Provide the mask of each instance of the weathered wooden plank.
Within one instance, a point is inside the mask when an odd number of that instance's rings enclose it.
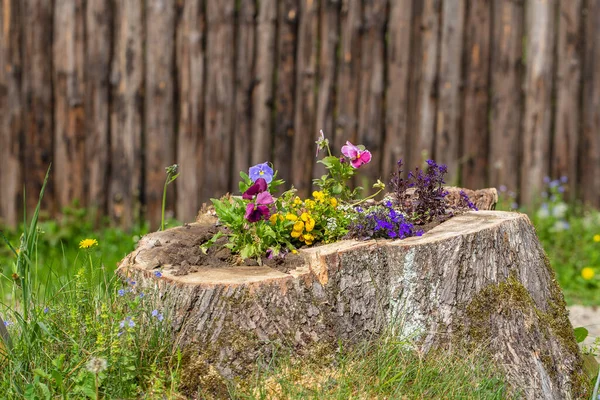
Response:
[[[186,0],[183,6],[181,17],[177,29],[177,43],[176,56],[177,62],[179,97],[179,111],[177,153],[177,162],[180,168],[181,176],[176,182],[177,188],[177,218],[182,221],[193,221],[200,207],[200,195],[204,173],[203,151],[204,133],[204,102],[203,98],[205,69],[205,50],[204,46],[205,28],[204,0]]]
[[[54,101],[54,176],[57,207],[61,208],[71,205],[74,201],[78,201],[85,205],[85,193],[84,182],[86,174],[85,139],[85,114],[84,109],[85,89],[84,74],[85,70],[84,33],[85,16],[83,6],[83,0],[55,0],[54,7],[53,55]]]
[[[115,36],[112,71],[111,72],[112,100],[110,134],[111,138],[110,155],[111,170],[109,192],[109,213],[111,220],[126,228],[130,228],[135,219],[139,218],[139,212],[142,178],[142,144],[144,67],[143,46],[143,0],[132,0],[124,2],[115,2]]]
[[[466,40],[465,47],[465,77],[463,119],[462,157],[463,163],[461,169],[462,186],[474,189],[484,188],[486,184],[488,161],[488,128],[490,45],[491,35],[491,0],[486,0],[471,1],[468,8],[465,35]]]
[[[330,141],[333,136],[334,132],[334,121],[336,86],[337,51],[339,42],[340,16],[340,2],[335,0],[322,0],[320,4],[320,43],[319,54],[317,108],[315,141],[319,130],[323,130],[326,136]],[[319,178],[326,173],[325,167],[321,164],[315,163],[313,167],[313,178]]]
[[[276,68],[277,72],[275,94],[275,120],[273,154],[273,162],[280,178],[289,181],[291,176],[290,150],[293,144],[294,125],[296,64],[295,66],[296,54],[298,0],[280,0],[278,4],[278,22]]]
[[[112,28],[113,14],[111,3],[104,0],[88,0],[86,7],[86,17],[85,26],[86,30],[85,61],[85,148],[87,172],[87,206],[97,210],[99,216],[105,215],[107,210],[108,190],[110,115],[110,84],[109,80],[110,74],[111,46],[113,34]]]
[[[301,0],[299,10],[298,43],[296,64],[297,68],[296,83],[296,91],[294,123],[293,151],[291,156],[292,164],[292,182],[302,196],[307,196],[311,186],[312,169],[314,162],[314,142],[316,135],[315,129],[316,117],[316,98],[315,94],[317,71],[318,43],[318,19],[319,3],[314,0]]]
[[[165,168],[174,163],[175,156],[174,85],[175,0],[146,0],[145,4],[146,20],[146,45],[145,57],[144,130],[144,148],[146,164],[144,169],[146,218],[150,223],[151,230],[160,226],[162,201],[165,178]],[[175,195],[174,185],[170,185],[167,195],[166,211],[173,215],[174,211]]]
[[[598,71],[600,67],[600,23],[600,0],[589,0],[587,6],[585,33],[585,53],[584,57],[585,63],[583,73],[584,86],[583,111],[583,120],[582,153],[580,158],[581,178],[581,191],[583,202],[600,208],[600,75]]]
[[[347,140],[355,143],[358,138],[358,110],[361,68],[360,56],[361,46],[362,12],[361,1],[343,0],[341,5],[340,26],[340,57],[338,69],[336,96],[336,103],[337,115],[335,125],[335,131],[329,136],[333,146],[337,151]]]
[[[571,184],[569,186],[569,196],[573,197],[575,186],[572,186],[578,181],[577,168],[578,152],[582,107],[580,103],[581,97],[581,72],[583,65],[583,45],[581,13],[583,0],[561,0],[559,6],[557,48],[556,52],[557,56],[556,96],[555,127],[553,138],[553,152],[551,166],[551,175],[556,178],[566,176]]]
[[[253,116],[252,125],[252,155],[250,165],[267,161],[272,162],[272,120],[274,103],[273,102],[273,80],[275,69],[276,25],[277,21],[277,2],[273,0],[263,0],[259,2],[260,6],[258,13],[257,37],[255,83],[251,99]]]
[[[257,32],[256,23],[256,6],[254,0],[239,2],[237,13],[236,32],[235,89],[234,139],[233,166],[230,172],[234,188],[239,180],[239,171],[248,171],[252,150],[256,144],[253,140],[253,112],[252,89],[255,82],[254,70],[256,53],[255,46]]]
[[[206,66],[207,72],[205,88],[205,137],[203,153],[204,163],[204,183],[202,189],[202,201],[206,201],[210,198],[222,195],[231,189],[230,180],[230,169],[232,137],[233,129],[234,79],[235,72],[234,65],[235,50],[234,43],[234,22],[235,0],[207,0],[207,62]]]
[[[512,191],[517,192],[519,185],[519,155],[521,147],[521,124],[523,96],[522,91],[522,76],[524,0],[515,1],[493,0],[493,24],[494,28],[491,58],[491,113],[489,163],[488,170],[489,184],[495,187],[504,185]]]
[[[539,194],[542,186],[543,178],[549,174],[551,131],[551,105],[553,58],[553,45],[555,18],[555,0],[528,0],[526,4],[526,35],[527,39],[526,48],[525,99],[523,134],[523,161],[521,165],[521,180],[520,185],[521,201],[527,204],[531,203]]]
[[[372,155],[372,162],[361,168],[361,180],[358,184],[367,190],[381,177],[380,172],[382,164],[384,124],[384,111],[385,45],[385,34],[387,18],[387,0],[373,0],[365,3],[363,13],[363,37],[361,43],[361,74],[359,100],[358,143],[365,145]]]
[[[407,167],[412,169],[424,162],[423,157],[433,158],[437,98],[438,57],[440,49],[438,38],[441,7],[438,0],[426,0],[414,4],[414,34],[413,59],[415,63],[413,67],[412,82],[412,110],[410,124],[410,133],[409,142],[410,150],[408,155],[409,161]]]
[[[462,65],[462,56],[465,8],[465,0],[445,0],[442,6],[441,50],[439,70],[438,93],[439,93],[435,139],[435,149],[434,154],[436,162],[445,164],[448,168],[447,183],[456,184],[458,179],[460,150],[461,81]]]
[[[21,219],[22,194],[22,174],[20,158],[22,129],[23,105],[21,94],[21,79],[22,65],[21,44],[22,9],[20,0],[5,0],[2,2],[0,26],[0,111],[0,158],[2,162],[2,169],[0,173],[0,225],[5,224],[14,228]]]
[[[46,0],[24,0],[23,5],[23,37],[23,54],[22,95],[24,114],[23,122],[24,130],[24,145],[23,152],[24,166],[23,175],[25,184],[27,208],[30,214],[37,204],[39,194],[48,168],[53,159],[53,121],[52,74],[52,43],[52,16],[53,2]],[[54,179],[51,177],[46,188],[42,207],[52,213],[54,209]]]
[[[387,90],[385,98],[385,116],[386,126],[382,173],[384,178],[388,178],[392,172],[396,172],[396,164],[401,158],[406,163],[407,151],[407,138],[409,134],[408,115],[409,85],[409,75],[412,62],[411,56],[412,0],[390,0],[390,11],[387,36],[388,36],[387,53]]]

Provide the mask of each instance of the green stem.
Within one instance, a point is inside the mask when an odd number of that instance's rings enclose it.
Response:
[[[371,199],[375,197],[383,191],[383,189],[379,189],[376,193],[361,200],[353,204],[350,205],[353,207],[354,207],[366,201],[367,200]]]
[[[166,179],[163,191],[162,205],[161,214],[161,231],[164,231],[165,223],[165,216],[166,200],[167,188],[170,177],[168,174]]]

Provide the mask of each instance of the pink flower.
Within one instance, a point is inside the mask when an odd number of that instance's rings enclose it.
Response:
[[[341,152],[345,156],[350,159],[351,165],[355,168],[359,168],[361,165],[369,163],[371,160],[371,153],[367,150],[362,150],[348,141],[347,140],[346,145],[342,146]]]
[[[250,203],[246,206],[246,210],[245,217],[249,222],[256,222],[262,219],[268,219],[270,215],[270,211],[267,205],[273,203],[274,199],[269,192],[260,192],[256,197],[255,203]]]
[[[242,198],[247,200],[251,200],[254,196],[255,195],[259,193],[264,192],[267,190],[267,183],[265,179],[263,178],[258,178],[252,186],[251,186],[243,193]]]

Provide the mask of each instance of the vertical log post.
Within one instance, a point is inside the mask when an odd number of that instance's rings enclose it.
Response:
[[[88,175],[86,191],[88,206],[97,211],[99,216],[105,216],[107,204],[109,161],[110,109],[110,74],[111,44],[113,36],[112,25],[113,10],[110,2],[103,0],[88,0],[86,9],[85,80],[85,136],[86,146],[85,150]]]
[[[551,104],[552,90],[553,46],[554,40],[555,1],[543,0],[528,0],[526,21],[527,29],[525,91],[525,102],[523,134],[523,161],[521,167],[521,200],[529,205],[539,193],[542,186],[543,178],[549,174],[552,106]]]
[[[180,166],[181,176],[176,182],[177,188],[177,219],[187,222],[193,221],[200,206],[199,202],[204,173],[203,151],[204,135],[204,103],[203,99],[205,67],[205,52],[204,45],[205,25],[204,0],[186,0],[183,7],[177,29],[177,60],[179,97],[179,114],[177,148],[177,162]]]
[[[85,16],[83,0],[55,0],[53,44],[54,102],[54,179],[56,191],[56,201],[59,208],[70,206],[74,201],[81,201],[80,205],[85,205],[85,194],[84,181],[87,174],[85,151],[85,116],[84,109],[85,87],[84,76],[85,72],[84,29]]]
[[[445,0],[442,6],[441,49],[438,88],[439,97],[437,111],[437,120],[435,136],[435,160],[448,166],[448,172],[447,183],[457,184],[459,168],[460,130],[461,95],[462,63],[462,54],[465,8],[465,0]]]
[[[489,115],[488,111],[489,101],[489,72],[491,36],[491,0],[477,0],[470,2],[467,18],[467,28],[465,32],[466,41],[465,46],[465,88],[464,93],[462,153],[463,164],[461,169],[462,175],[461,184],[466,187],[476,189],[485,187],[487,174],[488,160],[488,139],[489,131],[488,127]]]
[[[0,160],[2,160],[2,169],[0,173],[0,224],[5,224],[14,228],[21,219],[22,172],[20,159],[21,155],[21,137],[23,133],[23,100],[21,94],[22,61],[21,46],[23,15],[23,9],[19,0],[5,0],[2,4],[0,19],[0,64],[0,114]]]
[[[491,58],[491,114],[489,163],[488,170],[489,184],[496,187],[504,185],[509,189],[516,192],[519,187],[519,164],[522,106],[522,93],[521,82],[522,74],[524,1],[513,1],[493,0],[493,24],[494,28]]]
[[[25,186],[27,211],[32,212],[38,201],[38,197],[48,168],[53,159],[53,121],[52,70],[52,12],[53,2],[46,0],[24,0],[23,5],[23,36],[23,63],[22,96],[24,107],[23,123],[24,129],[24,147],[23,151],[24,167],[23,174]],[[45,191],[43,208],[53,213],[54,209],[54,181],[53,176],[54,168]]]
[[[600,76],[598,72],[600,64],[600,20],[600,0],[589,0],[587,6],[585,36],[585,63],[584,68],[583,123],[583,134],[581,146],[581,157],[580,162],[582,198],[585,203],[600,208]]]
[[[318,30],[319,2],[314,0],[300,0],[299,14],[298,41],[296,64],[296,94],[294,126],[293,151],[291,155],[292,165],[291,175],[293,184],[298,190],[300,196],[307,197],[311,187],[312,169],[314,162],[314,142],[317,136],[315,131],[316,113],[316,99],[315,92],[317,73],[317,59],[319,34]]]
[[[390,10],[387,37],[387,48],[386,61],[387,67],[385,105],[385,143],[383,151],[382,177],[387,178],[391,173],[396,171],[396,164],[398,160],[407,161],[407,139],[410,133],[408,122],[409,118],[408,111],[409,82],[410,70],[412,65],[411,48],[412,8],[413,0],[390,0]]]
[[[111,170],[109,193],[109,212],[111,220],[128,229],[139,216],[142,175],[142,139],[144,64],[143,51],[143,0],[133,0],[124,2],[116,2],[115,15],[116,30],[111,78],[112,92],[111,124],[110,128],[111,136],[110,158]]]
[[[202,189],[202,201],[206,201],[212,197],[220,196],[230,190],[230,172],[232,153],[233,115],[235,70],[234,65],[235,50],[234,31],[235,0],[207,0],[207,50],[207,72],[204,92],[205,98],[205,137],[203,153],[204,169],[204,183]]]

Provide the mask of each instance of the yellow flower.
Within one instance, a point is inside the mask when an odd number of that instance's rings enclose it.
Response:
[[[322,203],[324,202],[325,196],[323,192],[319,191],[314,191],[312,194],[315,199],[316,200]]]
[[[297,215],[289,213],[286,215],[286,219],[292,221],[297,221],[298,219]]]
[[[80,241],[79,246],[80,249],[89,249],[93,247],[98,245],[98,243],[96,239],[88,239],[90,238]]]
[[[336,208],[338,204],[337,200],[335,200],[337,199],[332,197],[331,199],[330,197],[330,203],[333,208]]]
[[[294,238],[299,238],[301,236],[302,232],[303,231],[295,231],[295,230],[291,232],[290,236]]]
[[[300,219],[301,217],[302,221],[306,221],[305,222],[309,220],[310,219],[310,215],[308,213],[304,212],[303,214],[302,212]]]
[[[301,201],[300,197],[296,196],[294,200],[293,204],[297,206],[302,205],[302,199]]]
[[[315,201],[308,199],[305,202],[305,206],[309,209],[310,209],[314,208],[315,204]]]
[[[272,215],[271,215],[269,219],[269,220],[273,225],[277,222],[278,218],[278,214],[276,213]]]
[[[298,251],[295,249],[291,251],[293,255],[294,254],[298,254]]]
[[[295,231],[297,231],[302,232],[302,231],[304,227],[304,223],[302,221],[298,221],[294,224],[293,229]]]
[[[595,234],[593,238],[594,242],[600,242],[600,234]]]
[[[315,220],[311,217],[310,216],[307,222],[306,220],[305,227],[306,231],[309,232],[313,230],[315,225]]]
[[[314,239],[314,235],[310,234],[311,233],[307,233],[302,236],[304,236],[304,240],[307,245],[311,245],[313,243]]]
[[[594,278],[595,274],[595,270],[593,268],[589,267],[584,267],[581,272],[581,276],[586,280],[590,280]]]

